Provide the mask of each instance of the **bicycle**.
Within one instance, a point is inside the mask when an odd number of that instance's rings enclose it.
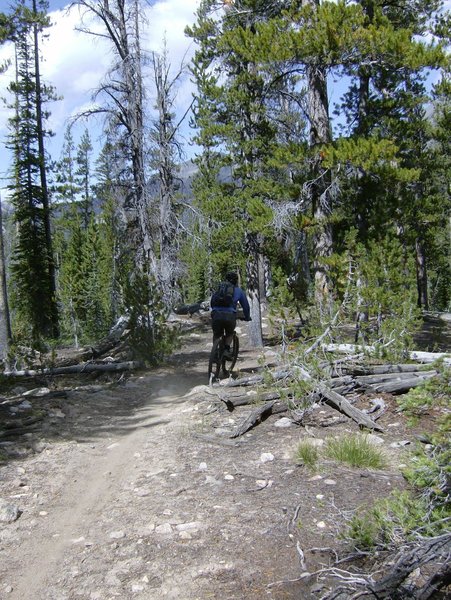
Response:
[[[230,358],[225,355],[225,335],[215,340],[210,354],[208,372],[208,379],[211,384],[213,376],[215,380],[219,379],[220,372],[222,370],[224,377],[227,377],[233,369],[237,360],[239,349],[239,338],[234,330],[230,353]]]

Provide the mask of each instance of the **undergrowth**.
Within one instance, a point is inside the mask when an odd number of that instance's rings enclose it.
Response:
[[[449,368],[442,368],[440,376],[426,382],[402,398],[399,403],[403,411],[418,418],[424,413],[425,407],[443,406],[442,415],[438,418],[435,433],[430,436],[429,444],[418,444],[410,456],[409,463],[402,472],[410,487],[409,491],[393,491],[388,498],[377,500],[372,508],[354,514],[343,537],[359,550],[393,548],[404,542],[421,537],[430,537],[448,532],[451,520],[451,442],[449,434],[451,427],[451,416],[446,405],[449,394]]]

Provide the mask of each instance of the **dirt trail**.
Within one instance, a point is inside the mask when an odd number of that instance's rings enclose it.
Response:
[[[382,495],[403,482],[397,465],[403,457],[397,456],[387,472],[360,472],[330,464],[322,465],[320,476],[297,467],[293,459],[294,449],[301,436],[322,437],[347,429],[355,432],[355,425],[339,419],[331,432],[311,422],[307,431],[296,427],[276,428],[277,417],[272,417],[238,440],[230,440],[230,431],[248,414],[246,407],[232,413],[195,388],[204,383],[209,333],[193,334],[166,368],[131,377],[124,385],[73,390],[65,400],[57,400],[46,427],[31,434],[37,453],[6,462],[0,469],[0,497],[16,504],[23,512],[15,523],[0,524],[0,599],[17,600],[135,599],[220,600],[302,599],[320,598],[324,583],[300,575],[328,565],[330,558],[328,551],[307,553],[305,566],[298,549],[333,546],[344,511]],[[405,433],[399,419],[387,413],[387,441],[402,439]],[[239,367],[257,367],[259,357],[246,349],[245,336]],[[337,419],[335,411],[319,411],[323,418]]]

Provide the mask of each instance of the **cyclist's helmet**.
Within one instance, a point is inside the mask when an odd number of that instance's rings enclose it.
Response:
[[[233,284],[233,285],[237,285],[238,283],[238,274],[235,272],[228,272],[226,275],[226,280]]]

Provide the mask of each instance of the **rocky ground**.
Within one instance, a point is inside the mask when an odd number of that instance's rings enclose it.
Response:
[[[253,407],[240,407],[231,412],[205,387],[210,334],[201,320],[186,338],[183,346],[164,367],[123,377],[117,375],[25,382],[9,392],[8,397],[45,385],[67,390],[66,396],[35,396],[0,404],[0,511],[3,505],[3,519],[0,523],[0,598],[9,600],[144,599],[208,600],[317,599],[334,583],[327,569],[335,559],[335,551],[343,545],[340,534],[352,510],[405,485],[401,470],[418,430],[408,427],[392,396],[386,398],[389,410],[380,418],[385,433],[369,436],[389,458],[385,471],[357,470],[322,460],[316,473],[298,465],[293,454],[299,441],[308,437],[320,445],[326,437],[359,430],[355,423],[330,408],[320,407],[303,427],[292,424],[282,415],[272,416],[240,438],[230,439],[231,432],[249,413]],[[264,357],[247,349],[244,325],[240,334],[243,348],[237,367],[247,373],[275,359],[273,351],[267,347]],[[7,424],[20,419],[23,425],[12,433]]]

